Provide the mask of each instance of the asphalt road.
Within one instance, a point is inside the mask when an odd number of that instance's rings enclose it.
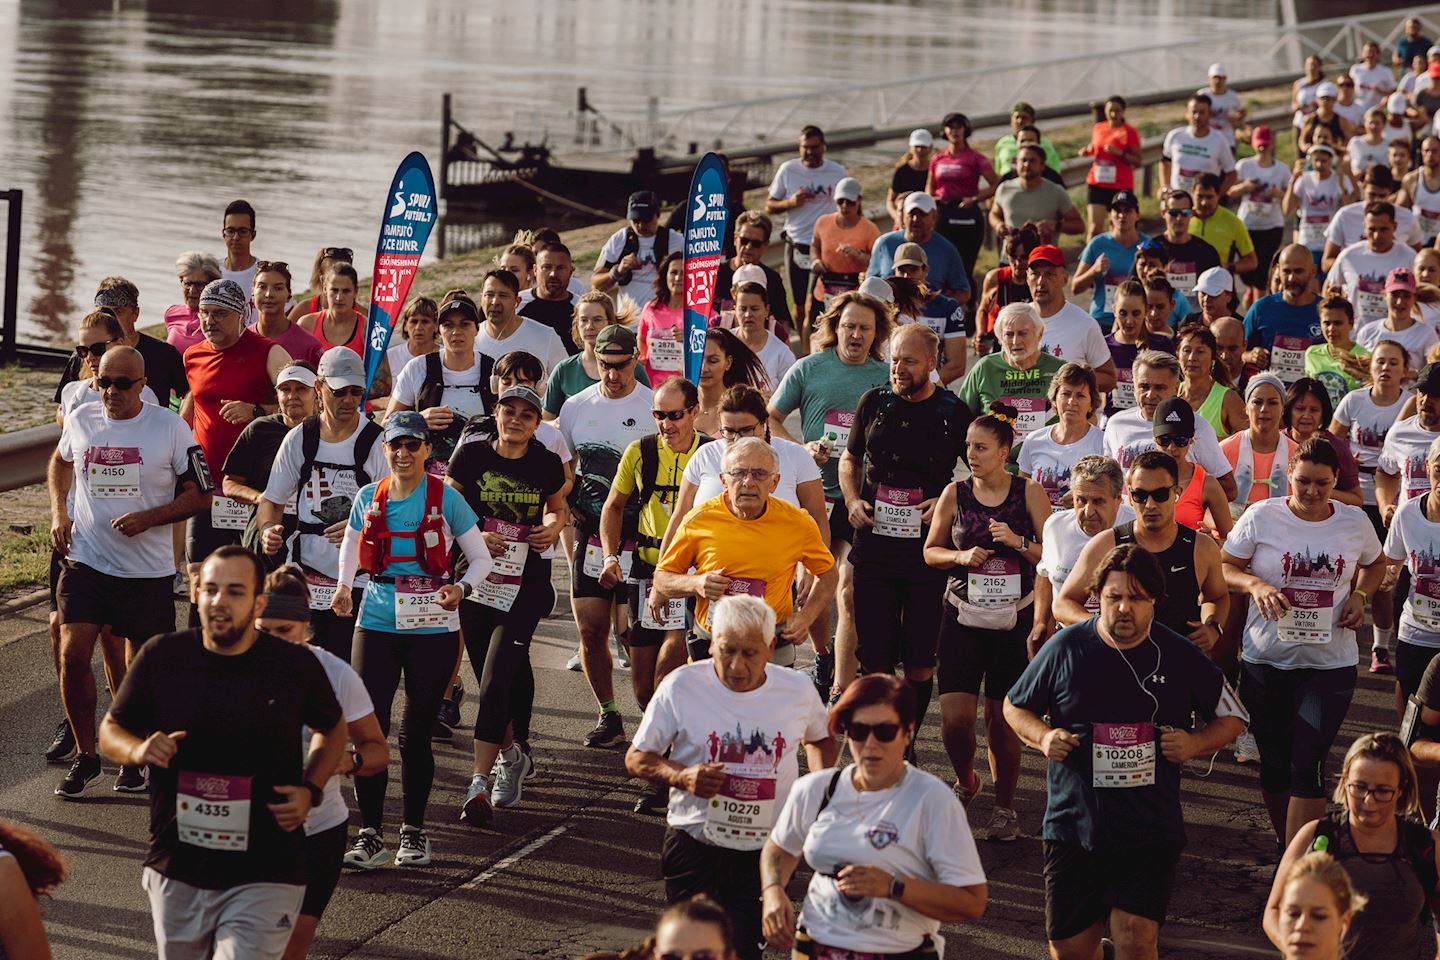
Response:
[[[563,669],[574,643],[574,628],[566,613],[543,622],[533,648],[538,685],[533,740],[539,777],[526,788],[523,806],[501,813],[487,830],[474,830],[456,822],[470,767],[468,734],[436,746],[438,769],[430,810],[430,832],[436,859],[430,868],[384,868],[364,875],[346,874],[320,927],[312,956],[328,958],[572,958],[594,949],[616,949],[641,938],[664,903],[657,862],[663,822],[629,812],[639,784],[625,777],[620,752],[587,750],[579,742],[594,720],[593,699],[582,675]],[[51,793],[65,771],[42,761],[59,710],[42,604],[0,620],[0,815],[34,828],[60,847],[70,863],[70,879],[44,905],[55,956],[77,960],[154,957],[148,905],[138,884],[146,838],[145,797],[112,793],[113,766],[82,801],[64,802]],[[1206,958],[1273,957],[1258,923],[1276,858],[1258,793],[1255,768],[1235,765],[1228,750],[1214,762],[1190,761],[1184,793],[1189,841],[1162,941],[1162,957]],[[990,906],[981,922],[946,928],[947,957],[1034,958],[1045,957],[1039,825],[1044,803],[1043,768],[1038,755],[1027,750],[1018,805],[1026,837],[1007,845],[982,839],[991,808],[989,785],[970,811],[990,884]],[[1393,725],[1389,681],[1364,675],[1332,761],[1332,782],[1344,745],[1362,731]],[[922,767],[950,779],[933,713],[919,746]],[[616,673],[629,731],[638,720],[625,672]],[[393,844],[399,817],[397,790],[391,789],[387,839]],[[464,676],[472,692],[476,685],[467,665]],[[462,710],[473,723],[473,699]]]

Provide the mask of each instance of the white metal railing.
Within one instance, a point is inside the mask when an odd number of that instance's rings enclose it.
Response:
[[[1047,104],[1062,90],[1067,103],[1202,84],[1209,62],[1225,61],[1235,83],[1290,71],[1299,77],[1305,57],[1316,53],[1328,63],[1354,62],[1365,41],[1376,40],[1388,51],[1408,16],[1418,17],[1431,37],[1440,31],[1440,3],[1425,6],[1204,36],[1192,40],[949,73],[667,110],[652,102],[635,110],[580,115],[574,110],[525,114],[529,136],[541,135],[564,150],[565,159],[627,153],[644,146],[663,154],[685,153],[693,141],[702,149],[759,145],[792,140],[801,125],[813,123],[827,130],[934,123],[952,109],[977,114],[1005,111],[1016,99]]]

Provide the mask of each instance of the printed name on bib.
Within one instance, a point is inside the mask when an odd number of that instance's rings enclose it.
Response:
[[[754,729],[744,737],[738,724],[732,730],[712,731],[707,739],[708,762],[724,764],[725,778],[717,794],[708,801],[703,831],[706,839],[717,846],[741,850],[758,850],[763,846],[776,819],[776,786],[779,768],[787,749],[794,749],[780,733]]]
[[[895,538],[918,539],[921,535],[921,504],[924,498],[923,490],[919,488],[898,488],[880,484],[876,491],[873,531],[876,535]]]
[[[657,371],[670,372],[680,372],[683,368],[684,345],[681,341],[670,338],[669,332],[653,332],[648,340],[649,365]]]
[[[1381,319],[1388,315],[1388,308],[1384,291],[1384,279],[1358,277],[1356,283],[1356,292],[1357,328],[1362,320],[1367,322],[1372,320]]]
[[[1277,622],[1277,633],[1280,642],[1316,644],[1330,642],[1334,620],[1333,597],[1332,585],[1326,580],[1313,586],[1303,585],[1284,586],[1281,591],[1291,605]]]
[[[1133,379],[1134,375],[1132,368],[1116,369],[1116,385],[1110,396],[1111,405],[1118,410],[1130,409],[1136,405],[1134,383]]]
[[[1273,341],[1270,356],[1270,371],[1276,373],[1287,386],[1305,375],[1304,358],[1306,350],[1312,345],[1312,341],[1305,338],[1290,336],[1276,336]]]
[[[1017,557],[991,557],[976,568],[971,568],[967,575],[967,590],[969,602],[977,606],[1002,606],[1014,603],[1020,599],[1021,591],[1020,563]]]
[[[244,530],[249,520],[249,509],[247,505],[236,499],[219,495],[212,495],[210,516],[212,528],[219,530]]]
[[[309,609],[313,611],[329,611],[337,590],[338,581],[311,570],[305,568],[304,573],[309,589]]]
[[[1044,396],[1017,397],[1008,396],[1000,398],[1000,402],[1017,410],[1017,415],[1014,431],[1017,445],[1037,429],[1043,426],[1047,418],[1048,402]]]
[[[518,595],[529,551],[528,539],[532,527],[503,521],[492,517],[483,520],[482,531],[500,536],[504,542],[502,549],[492,556],[492,569],[486,578],[472,594],[471,600],[502,611],[509,611]]]
[[[1156,775],[1156,740],[1154,723],[1092,724],[1092,786],[1096,788],[1131,788],[1154,785]]]
[[[1428,576],[1419,576],[1412,579],[1411,612],[1418,626],[1431,632],[1440,632],[1440,577]]]
[[[243,852],[248,849],[252,784],[250,777],[179,771],[178,776],[176,802],[177,837],[181,843],[208,849]]]
[[[396,630],[402,630],[438,627],[451,630],[459,630],[458,611],[447,611],[440,607],[438,600],[438,592],[447,582],[444,578],[414,575],[395,576],[394,583]]]
[[[686,607],[685,598],[677,597],[661,603],[661,620],[655,620],[650,614],[649,601],[653,588],[653,580],[643,579],[639,580],[640,626],[647,629],[668,631],[686,629]]]

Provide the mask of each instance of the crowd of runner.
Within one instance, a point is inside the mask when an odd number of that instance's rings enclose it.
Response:
[[[885,196],[885,230],[863,211],[863,190],[808,126],[758,209],[737,216],[696,383],[684,377],[684,246],[652,192],[639,191],[587,277],[548,228],[517,237],[469,287],[408,302],[373,384],[366,378],[367,320],[351,249],[321,249],[307,278],[254,252],[267,235],[244,200],[222,211],[223,257],[184,253],[163,339],[143,333],[139,290],[121,276],[101,280],[54,399],[62,436],[50,464],[52,640],[62,715],[44,759],[69,766],[53,793],[81,803],[100,788],[149,794],[151,843],[142,872],[160,957],[304,957],[344,869],[425,868],[435,855],[426,825],[435,815],[501,831],[548,759],[532,750],[534,633],[556,605],[552,563],[564,563],[581,671],[597,705],[586,748],[622,748],[638,812],[666,814],[659,864],[670,909],[635,956],[757,958],[764,943],[808,958],[943,956],[942,924],[980,919],[988,890],[972,830],[993,843],[1042,836],[1046,940],[1060,960],[1155,957],[1185,838],[1180,786],[1186,761],[1228,750],[1255,767],[1279,865],[1263,929],[1285,957],[1434,957],[1430,907],[1440,873],[1428,786],[1440,761],[1440,141],[1440,53],[1410,20],[1387,65],[1378,43],[1333,78],[1314,57],[1294,86],[1292,131],[1252,123],[1218,62],[1161,148],[1158,233],[1139,230],[1142,143],[1119,96],[1104,102],[1091,135],[1083,212],[1062,185],[1060,157],[1024,102],[988,157],[961,113],[912,134]],[[1358,637],[1370,634],[1369,673],[1395,675],[1395,724],[1350,746],[1337,785],[1324,770],[1357,685]],[[50,889],[64,870],[42,839],[0,823],[0,895]],[[455,739],[464,703],[474,707],[472,776],[460,810],[433,811],[434,742]],[[14,957],[48,956],[38,913],[1,911],[0,943]],[[1048,761],[1044,810],[1015,798],[1025,748]],[[915,745],[934,704],[948,771],[921,770]],[[627,669],[639,716],[622,715],[611,649]],[[386,822],[392,750],[398,754],[400,823]],[[114,700],[97,718],[95,647]],[[803,858],[811,874],[798,912],[788,887]],[[976,262],[993,232],[1002,263],[981,275]],[[391,747],[392,708],[403,684],[402,722]],[[1275,159],[1284,139],[1296,146],[1293,168]],[[982,709],[988,771],[976,764]],[[1059,243],[1085,234],[1077,261]]]

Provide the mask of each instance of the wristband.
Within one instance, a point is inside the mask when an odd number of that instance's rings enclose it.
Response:
[[[620,556],[612,554],[611,555],[607,555],[603,558],[602,565],[607,565],[612,561],[619,565],[620,563]]]
[[[302,785],[308,790],[311,800],[311,809],[319,807],[323,803],[324,795],[322,788],[307,780]]]
[[[258,419],[266,415],[263,407],[258,404],[254,404],[252,410],[254,419]]]
[[[1357,595],[1364,601],[1369,599],[1369,593],[1358,587],[1352,590],[1352,595]]]

